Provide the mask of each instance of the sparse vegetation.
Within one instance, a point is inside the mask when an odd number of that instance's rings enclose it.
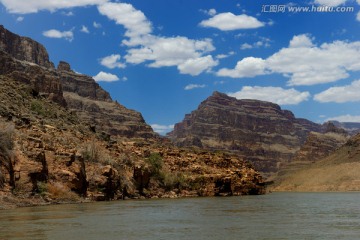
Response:
[[[42,103],[38,100],[33,100],[31,103],[30,107],[31,111],[32,111],[39,115],[44,116],[46,115],[46,111]]]
[[[150,171],[153,177],[154,178],[159,181],[162,186],[165,190],[169,191],[175,189],[180,189],[184,188],[189,185],[188,184],[186,178],[182,173],[178,172],[172,172],[168,170],[164,167],[164,162],[160,154],[158,153],[152,153],[146,160],[150,167]]]
[[[95,141],[91,141],[90,143],[86,145],[84,149],[82,150],[81,154],[85,161],[92,162],[99,162],[101,155],[100,147],[97,145]]]
[[[161,174],[163,166],[163,160],[159,153],[152,153],[146,160],[146,161],[149,165],[150,169],[151,172],[154,177],[159,179],[161,178]]]
[[[8,172],[9,176],[9,183],[12,188],[15,188],[15,181],[14,160],[14,156],[13,151],[14,145],[13,138],[14,130],[14,126],[10,125],[12,126],[3,126],[0,131],[0,187],[4,186],[6,180],[3,171],[3,169]]]
[[[61,183],[55,182],[57,183],[49,183],[46,185],[47,189],[47,193],[49,194],[49,197],[55,200],[62,201],[75,201],[79,200],[79,196],[74,192],[72,192],[69,188],[65,186]]]

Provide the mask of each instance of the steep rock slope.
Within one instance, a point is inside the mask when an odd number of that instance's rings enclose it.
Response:
[[[349,139],[343,146],[328,156],[314,163],[289,174],[284,175],[281,179],[272,186],[273,191],[360,191],[360,135],[358,134]]]
[[[0,208],[38,204],[92,200],[104,200],[126,198],[230,195],[253,194],[264,194],[264,185],[261,175],[250,165],[238,156],[230,154],[177,148],[164,139],[158,138],[144,121],[140,113],[127,109],[116,102],[90,77],[74,73],[66,62],[61,62],[56,70],[44,64],[48,58],[46,50],[36,42],[31,45],[43,50],[37,57],[26,59],[17,59],[17,53],[21,51],[23,38],[0,28],[0,36],[11,36],[12,41],[3,37],[0,51]]]
[[[61,62],[58,67],[58,72],[62,84],[64,93],[63,95],[68,105],[68,108],[77,113],[80,119],[85,122],[96,132],[104,132],[111,135],[123,136],[129,138],[156,138],[157,136],[149,125],[148,126],[140,113],[126,108],[120,104],[112,100],[108,92],[102,89],[91,77],[74,73],[71,69],[70,65],[64,62]]]
[[[182,122],[175,125],[174,130],[167,135],[179,146],[197,146],[209,149],[218,149],[235,151],[245,159],[251,161],[258,170],[265,172],[276,172],[282,163],[288,163],[294,155],[305,142],[309,132],[322,132],[323,126],[304,119],[295,118],[292,112],[286,110],[282,110],[278,105],[268,102],[253,100],[239,100],[218,92],[214,92],[214,94],[200,104],[197,110],[193,111],[191,114],[187,114]]]
[[[49,57],[47,51],[44,46],[37,42],[27,37],[21,37],[5,29],[3,25],[0,25],[0,49],[19,60],[30,62],[48,68],[54,68],[54,63],[50,62]]]
[[[157,137],[149,125],[147,125],[140,113],[133,110],[128,109],[112,100],[108,92],[101,88],[91,77],[73,72],[69,64],[65,62],[60,62],[57,69],[54,68],[54,64],[49,61],[49,57],[47,51],[43,45],[29,38],[19,36],[0,26],[0,74],[5,75],[23,82],[32,84],[34,91],[34,95],[38,95],[46,96],[51,100],[66,106],[77,114],[80,119],[95,131],[99,133],[103,132],[107,134],[116,135],[127,137],[152,138]]]

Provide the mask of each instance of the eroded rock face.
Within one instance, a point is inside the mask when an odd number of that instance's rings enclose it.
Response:
[[[54,69],[54,63],[50,62],[48,53],[44,46],[37,42],[29,38],[19,36],[11,32],[4,28],[4,26],[0,25],[0,49],[19,60],[25,61],[37,64],[44,67]]]
[[[2,26],[0,26],[0,74],[27,84],[31,84],[34,95],[47,98],[58,103],[62,106],[67,107],[78,115],[82,121],[92,127],[98,133],[104,132],[107,134],[132,138],[136,137],[145,138],[153,138],[157,137],[150,126],[146,123],[140,113],[126,108],[111,99],[110,94],[102,88],[92,77],[73,72],[69,63],[62,61],[61,60],[56,70],[50,61],[46,49],[40,44],[35,41],[28,38],[21,37],[7,30]]]
[[[360,133],[360,123],[354,122],[346,122],[330,121],[337,127],[345,130],[352,135],[356,135],[356,134]]]
[[[57,68],[58,71],[63,71],[72,72],[70,64],[64,61],[60,61]]]
[[[33,90],[33,95],[45,97],[63,106],[66,106],[66,102],[63,96],[63,90],[60,78],[54,71],[50,69],[46,69],[38,65],[26,62],[20,61],[16,59],[7,53],[0,50],[0,75],[6,76],[10,78],[15,79],[20,82],[31,85]]]
[[[264,172],[274,172],[278,170],[279,165],[283,162],[288,162],[300,148],[306,140],[309,131],[322,132],[322,126],[305,119],[298,119],[289,111],[281,109],[278,105],[267,102],[255,100],[239,100],[218,92],[214,92],[214,94],[200,104],[197,110],[193,111],[191,114],[187,114],[182,122],[175,125],[174,131],[168,135],[178,146],[185,146],[189,143],[193,143],[192,139],[201,139],[196,141],[198,146],[202,146],[209,149],[218,149],[236,151],[246,159],[254,163],[257,169]]]

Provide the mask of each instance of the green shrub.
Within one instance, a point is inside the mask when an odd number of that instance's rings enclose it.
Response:
[[[46,111],[44,106],[43,106],[42,102],[41,102],[37,100],[33,100],[31,103],[30,109],[34,112],[39,115],[44,116],[46,115]]]
[[[0,131],[0,187],[3,187],[5,182],[5,178],[3,173],[1,171],[2,167],[3,168],[8,172],[10,177],[9,182],[10,186],[15,187],[15,176],[13,159],[14,157],[13,151],[14,145],[13,137],[14,131],[14,126],[0,126],[1,130]]]
[[[169,191],[169,190],[178,189],[183,189],[188,187],[188,185],[187,181],[185,177],[182,173],[177,172],[163,171],[161,174],[161,181],[164,188]]]
[[[146,160],[147,164],[149,164],[150,170],[152,174],[153,175],[158,178],[160,177],[160,174],[162,170],[163,166],[163,160],[159,153],[152,153]]]

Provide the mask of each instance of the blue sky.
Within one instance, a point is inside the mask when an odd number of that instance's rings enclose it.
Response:
[[[29,36],[45,45],[55,66],[61,60],[69,62],[75,71],[94,77],[105,90],[109,91],[113,99],[130,108],[142,113],[147,123],[151,124],[155,130],[163,134],[171,129],[172,125],[182,120],[185,114],[193,110],[214,91],[224,92],[239,99],[248,98],[276,102],[284,109],[292,110],[296,116],[309,119],[320,123],[330,119],[360,122],[360,40],[360,0],[321,0],[309,1],[257,0],[253,1],[237,0],[141,0],[125,1],[103,0],[0,0],[0,23],[10,30],[23,36]]]

